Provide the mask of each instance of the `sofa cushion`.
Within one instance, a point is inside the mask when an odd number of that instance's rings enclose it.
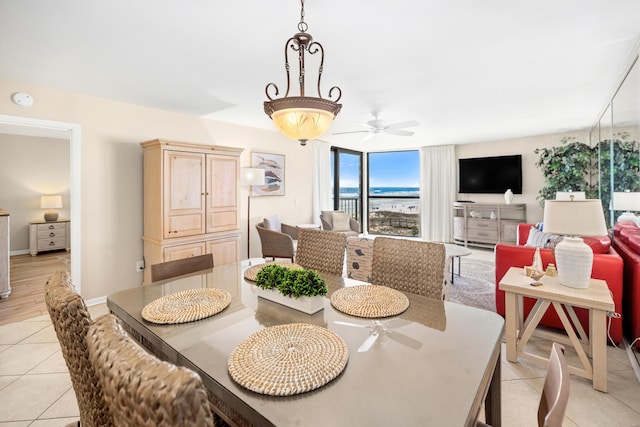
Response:
[[[629,228],[622,228],[618,236],[622,242],[627,243],[628,243],[629,238],[633,236],[639,236],[640,234],[640,229],[636,227],[635,228],[631,227],[627,227]]]
[[[635,236],[630,236],[628,239],[627,246],[633,251],[637,254],[640,254],[640,235],[633,235]]]
[[[637,225],[632,221],[623,221],[615,223],[614,228],[614,236],[616,237],[620,236],[622,230],[625,229],[639,229]]]
[[[281,232],[281,223],[280,219],[276,214],[275,216],[267,217],[263,219],[264,227],[266,228],[273,231]]]
[[[583,237],[584,243],[591,247],[592,251],[596,254],[604,254],[608,253],[611,245],[611,239],[607,236],[596,236],[594,237]]]
[[[351,231],[350,224],[350,217],[346,213],[340,212],[335,212],[333,215],[332,230],[340,232],[345,231]]]

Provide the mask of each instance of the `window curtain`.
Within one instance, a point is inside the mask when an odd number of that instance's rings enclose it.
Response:
[[[312,222],[316,224],[320,224],[320,215],[322,210],[332,210],[331,197],[331,157],[330,144],[316,140],[310,142],[313,150],[312,169],[312,211],[313,217]]]
[[[421,167],[421,222],[422,238],[427,241],[451,243],[453,232],[453,218],[452,211],[457,192],[456,183],[456,162],[454,145],[442,146],[424,147],[420,148]]]

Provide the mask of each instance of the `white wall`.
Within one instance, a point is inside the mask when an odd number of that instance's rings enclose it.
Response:
[[[40,196],[51,194],[62,195],[63,209],[57,209],[60,218],[69,218],[70,161],[69,141],[51,138],[35,137],[20,135],[0,134],[0,208],[9,212],[11,217],[10,244],[11,253],[27,253],[29,248],[29,222],[33,220],[42,220],[44,212],[40,207]]]
[[[135,271],[135,263],[142,258],[142,152],[139,142],[159,138],[199,143],[243,147],[241,166],[249,166],[251,150],[286,155],[286,196],[252,198],[252,213],[251,240],[253,256],[260,256],[259,241],[253,224],[268,215],[279,214],[285,223],[311,223],[311,147],[304,147],[283,137],[277,132],[239,126],[150,108],[112,101],[25,83],[0,79],[0,114],[28,117],[79,124],[81,128],[81,208],[82,228],[81,245],[82,273],[81,286],[84,299],[98,298],[142,283],[142,274]],[[34,105],[28,109],[14,105],[10,99],[11,93],[24,90],[34,97]],[[246,251],[247,192],[243,190],[241,194],[242,254]]]
[[[460,145],[456,146],[456,161],[460,158],[487,157],[492,156],[522,154],[523,195],[514,195],[513,203],[525,203],[527,210],[527,222],[534,223],[542,220],[543,212],[537,200],[538,192],[544,185],[545,181],[541,171],[534,165],[540,156],[533,153],[536,148],[548,148],[560,145],[562,137],[575,136],[579,142],[589,143],[588,130],[582,130],[563,133],[527,137],[491,142]],[[456,199],[463,200],[471,200],[478,203],[505,203],[503,195],[495,194],[459,194]]]

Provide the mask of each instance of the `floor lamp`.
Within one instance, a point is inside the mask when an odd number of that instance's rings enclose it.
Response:
[[[241,168],[241,185],[246,186],[248,190],[247,213],[247,258],[251,264],[250,257],[250,214],[251,192],[251,186],[256,185],[261,186],[265,184],[265,169],[245,167],[246,168]]]

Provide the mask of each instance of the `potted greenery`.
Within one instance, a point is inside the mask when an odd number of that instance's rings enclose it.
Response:
[[[301,269],[291,269],[278,264],[272,263],[264,266],[256,275],[256,285],[258,289],[258,296],[306,313],[311,315],[324,308],[324,297],[328,290],[326,283],[315,270]]]

